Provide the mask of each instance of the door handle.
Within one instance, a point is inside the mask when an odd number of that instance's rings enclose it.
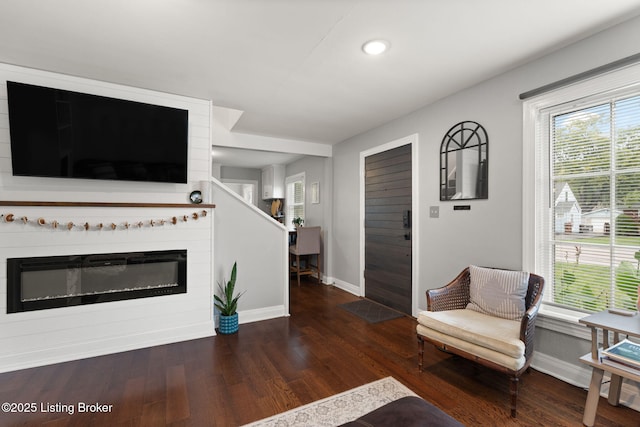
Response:
[[[403,227],[406,228],[411,228],[411,210],[407,210],[403,211]]]

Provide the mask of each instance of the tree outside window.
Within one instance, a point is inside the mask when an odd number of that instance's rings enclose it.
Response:
[[[635,309],[640,276],[640,95],[614,99],[577,109],[556,109],[549,114],[549,180],[553,223],[546,245],[553,275],[552,298],[555,303],[589,311],[600,311],[609,307]]]

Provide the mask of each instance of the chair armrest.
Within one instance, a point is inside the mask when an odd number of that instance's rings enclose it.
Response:
[[[536,305],[529,308],[526,312],[521,321],[520,334],[520,340],[524,342],[525,346],[525,357],[528,361],[533,353],[534,347],[535,323],[538,313],[539,309],[539,305]]]
[[[469,269],[467,268],[448,284],[443,287],[426,291],[427,303],[427,311],[441,311],[459,309],[465,309],[470,300],[470,282]]]
[[[525,343],[525,356],[527,360],[529,360],[534,350],[535,323],[542,300],[542,292],[544,288],[544,280],[542,277],[531,274],[530,279],[529,288],[527,297],[530,298],[531,303],[529,307],[526,311],[521,321],[520,338]]]

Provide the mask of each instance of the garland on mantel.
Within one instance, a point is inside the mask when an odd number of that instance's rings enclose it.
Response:
[[[168,225],[175,225],[181,222],[186,222],[190,220],[198,220],[199,218],[207,216],[207,211],[203,210],[199,212],[194,212],[189,215],[175,216],[165,219],[152,219],[136,221],[132,223],[126,222],[118,224],[114,222],[90,224],[88,221],[81,224],[74,223],[73,221],[61,222],[57,220],[50,220],[40,217],[35,220],[30,219],[26,216],[17,216],[12,213],[4,214],[0,214],[0,221],[7,223],[28,224],[60,230],[83,230],[87,231],[94,230],[111,230],[135,228],[152,227]]]

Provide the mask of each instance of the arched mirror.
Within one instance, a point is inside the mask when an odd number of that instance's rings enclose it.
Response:
[[[440,201],[450,200],[488,199],[488,138],[485,128],[475,121],[463,121],[453,126],[445,135],[441,143],[440,158]]]

